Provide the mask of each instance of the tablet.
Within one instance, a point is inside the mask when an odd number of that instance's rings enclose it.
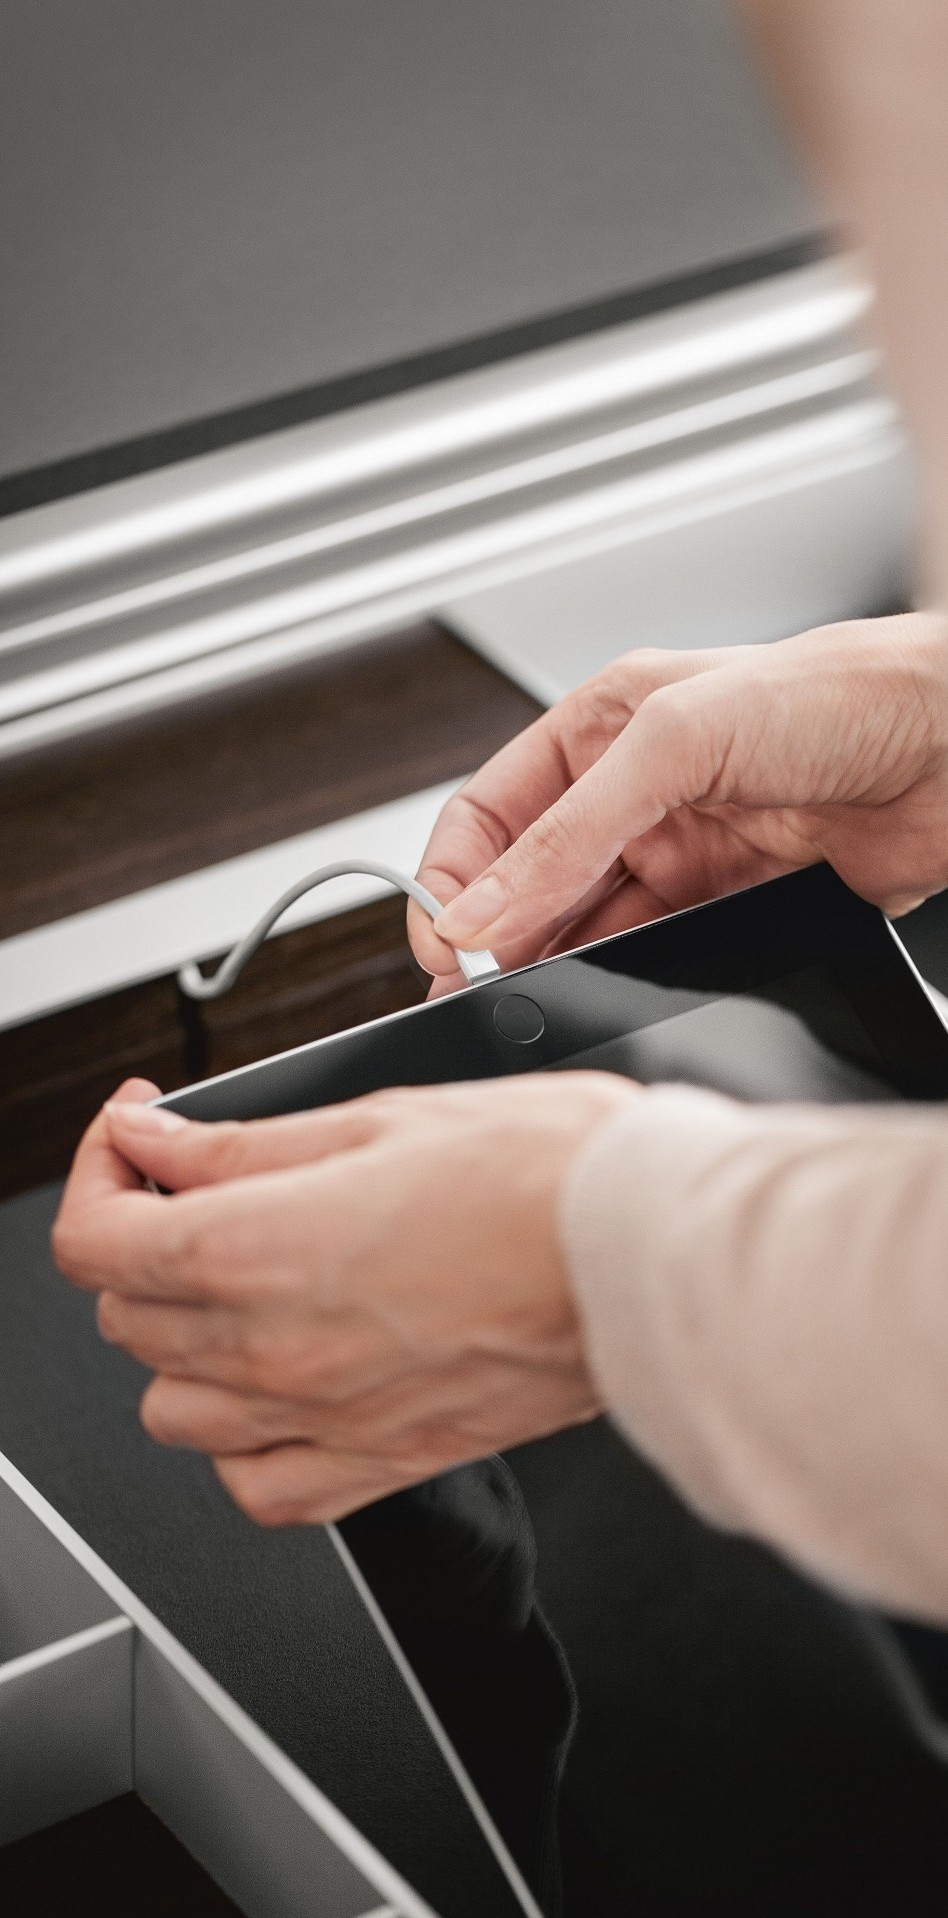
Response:
[[[879,1102],[948,1099],[948,1029],[892,926],[823,866],[756,887],[170,1095],[163,1103],[199,1119],[250,1118],[318,1106],[390,1086],[584,1068],[614,1070],[642,1081],[697,1083],[751,1101]],[[517,1457],[469,1466],[376,1505],[329,1530],[354,1583],[479,1822],[521,1911],[556,1918],[560,1910],[556,1790],[570,1749],[575,1703],[568,1656],[544,1617],[543,1555],[537,1580],[534,1531],[589,1572],[589,1609],[583,1636],[602,1632],[604,1578],[582,1511],[602,1500],[601,1476],[583,1483],[585,1449],[578,1434],[576,1458],[568,1463],[575,1499],[565,1519],[561,1488],[543,1511],[545,1473],[533,1466],[524,1498]]]
[[[647,1082],[669,1080],[700,1084],[751,1100],[867,1101],[948,1098],[948,1029],[895,931],[880,911],[855,897],[828,867],[818,865],[469,988],[462,992],[323,1039],[171,1094],[162,1103],[199,1120],[247,1119],[317,1107],[384,1088],[582,1067],[617,1071]]]

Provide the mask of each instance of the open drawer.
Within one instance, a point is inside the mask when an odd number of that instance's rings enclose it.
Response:
[[[197,1664],[6,1461],[0,1461],[0,1843],[5,1845],[133,1789],[249,1918],[369,1918],[431,1918],[431,1911],[348,1821]]]

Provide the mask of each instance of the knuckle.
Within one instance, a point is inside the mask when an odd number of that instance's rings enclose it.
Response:
[[[695,714],[694,701],[687,682],[659,688],[648,695],[629,727],[628,746],[638,755],[645,751],[658,756],[668,768],[677,767],[687,751]]]
[[[293,1383],[282,1355],[274,1350],[269,1351],[252,1342],[249,1350],[245,1350],[243,1376],[250,1388],[266,1397],[280,1397],[292,1395]]]
[[[536,859],[558,864],[568,854],[571,836],[568,823],[558,808],[554,807],[539,817],[521,841],[522,855],[525,860],[531,861]]]
[[[353,1354],[352,1341],[340,1331],[327,1326],[316,1338],[310,1329],[296,1323],[276,1323],[261,1315],[248,1319],[241,1332],[238,1360],[241,1387],[267,1398],[291,1401],[300,1406],[317,1403],[323,1406],[345,1403],[354,1395],[353,1373],[359,1357]]]
[[[170,1276],[178,1278],[188,1290],[207,1292],[211,1297],[224,1290],[240,1262],[240,1241],[232,1229],[219,1221],[189,1220],[181,1226],[169,1255]]]
[[[222,1178],[241,1176],[247,1164],[247,1143],[245,1127],[238,1121],[219,1121],[208,1127],[207,1145],[209,1162],[216,1174]]]
[[[643,669],[648,672],[669,670],[669,654],[658,647],[641,646],[631,649],[615,663],[615,685],[626,683],[630,675],[639,676]]]
[[[302,1382],[303,1369],[297,1342],[284,1330],[261,1319],[250,1323],[245,1329],[242,1341],[243,1369],[248,1383],[266,1396],[291,1396]]]
[[[673,734],[685,723],[690,702],[688,682],[658,687],[649,694],[639,711],[642,723],[665,735]]]
[[[348,1406],[360,1387],[354,1380],[352,1360],[344,1344],[335,1336],[327,1336],[308,1350],[301,1350],[296,1354],[291,1380],[291,1396],[300,1402],[318,1406],[325,1416],[331,1408],[341,1409]]]
[[[614,734],[627,719],[656,673],[667,666],[668,656],[657,649],[643,649],[633,650],[619,658],[567,696],[564,706],[572,718],[573,713],[585,732]]]

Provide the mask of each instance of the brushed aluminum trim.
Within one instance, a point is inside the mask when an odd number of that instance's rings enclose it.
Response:
[[[463,376],[19,515],[0,525],[0,754],[13,752],[361,638],[469,593],[608,546],[644,537],[658,524],[719,509],[722,495],[797,486],[829,465],[866,461],[897,467],[902,440],[893,407],[873,386],[874,357],[854,336],[869,304],[866,289],[840,264],[822,264]]]
[[[97,1625],[92,1626],[0,1664],[0,1686],[28,1675],[49,1665],[74,1656],[103,1641],[130,1631],[132,1627],[129,1620],[120,1616],[114,1616]]]

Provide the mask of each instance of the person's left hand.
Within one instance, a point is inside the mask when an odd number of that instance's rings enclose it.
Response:
[[[152,1437],[206,1451],[237,1504],[263,1524],[324,1522],[458,1463],[590,1417],[600,1409],[556,1228],[559,1190],[570,1163],[592,1131],[637,1092],[607,1073],[572,1073],[382,1093],[311,1113],[244,1124],[197,1124],[143,1104],[156,1088],[133,1080],[100,1112],[79,1148],[53,1234],[54,1255],[64,1273],[99,1297],[99,1329],[159,1374],[144,1395],[141,1417]],[[163,1196],[142,1189],[142,1174],[168,1190]]]

